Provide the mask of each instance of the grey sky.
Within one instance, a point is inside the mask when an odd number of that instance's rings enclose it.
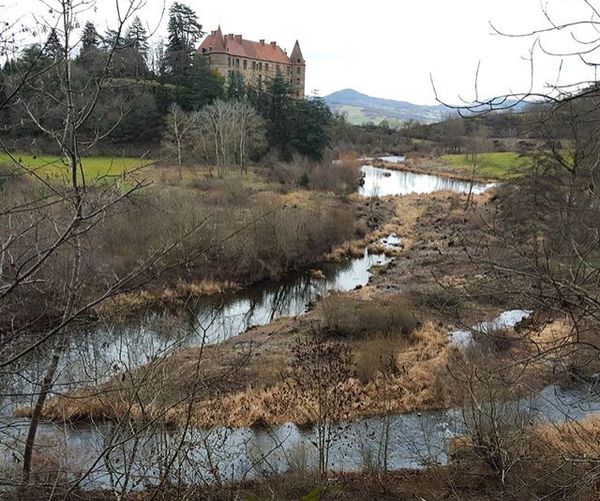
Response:
[[[243,34],[246,38],[274,40],[290,51],[295,40],[299,38],[307,63],[307,91],[318,90],[321,95],[349,87],[372,95],[421,103],[434,103],[434,94],[429,80],[432,73],[442,99],[457,103],[459,95],[470,101],[474,96],[474,78],[477,65],[481,61],[479,89],[481,95],[489,96],[510,92],[527,91],[530,79],[530,65],[522,58],[528,55],[533,39],[509,38],[493,35],[489,22],[509,32],[523,32],[547,25],[540,8],[540,0],[383,0],[306,0],[291,3],[280,0],[242,0],[210,1],[188,0],[187,4],[196,10],[205,30],[210,31],[220,24],[225,33]],[[588,17],[589,12],[583,0],[545,0],[556,23]],[[544,56],[538,49],[535,70],[535,88],[540,91],[545,84],[556,80],[561,59]],[[561,83],[593,78],[591,70],[574,58],[567,58],[563,66]],[[100,28],[106,27],[106,20],[114,9],[114,0],[97,0],[98,11],[81,17],[93,19]],[[2,9],[10,14],[40,11],[38,0],[8,1],[8,8]],[[149,0],[139,16],[147,23],[155,23],[160,15],[162,1]],[[559,49],[574,44],[568,33],[544,38],[543,43],[549,49]],[[583,32],[582,36],[589,38],[592,34]],[[591,0],[595,4],[600,5],[600,0]]]

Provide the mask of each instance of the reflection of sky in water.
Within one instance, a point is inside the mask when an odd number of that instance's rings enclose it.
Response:
[[[379,159],[389,163],[395,163],[393,164],[401,163],[405,161],[405,157],[404,156],[390,155],[391,156],[387,156],[379,157]]]
[[[240,480],[264,473],[283,473],[292,467],[303,456],[306,467],[316,466],[316,450],[312,444],[316,438],[314,430],[302,430],[289,423],[269,430],[215,428],[211,430],[189,430],[183,442],[184,448],[177,458],[172,471],[180,471],[183,482],[191,484],[214,480],[210,473],[213,466],[223,478]],[[123,464],[128,464],[133,489],[158,482],[161,476],[157,466],[182,443],[181,432],[150,433],[138,435],[136,442],[130,438],[131,430],[124,430],[107,423],[94,428],[41,424],[39,439],[50,450],[60,451],[60,460],[86,470],[108,445],[124,441],[123,445],[111,451],[105,462],[101,462],[83,485],[88,488],[110,487],[109,462],[117,485],[121,486],[124,478]],[[390,469],[418,468],[432,461],[446,462],[447,440],[464,430],[460,411],[450,410],[389,416],[389,441],[388,464]],[[579,390],[549,386],[534,398],[500,404],[506,412],[517,413],[533,421],[544,419],[557,423],[569,419],[580,419],[590,414],[600,412],[600,399],[597,393],[587,388]],[[365,454],[376,462],[382,459],[381,439],[386,418],[375,417],[341,424],[336,427],[330,458],[332,469],[338,471],[354,471],[363,469]],[[0,447],[0,460],[11,462],[11,446],[26,433],[27,421],[12,421],[11,442],[5,437],[5,447]]]
[[[532,311],[520,310],[509,310],[501,314],[494,320],[487,322],[482,322],[474,326],[469,330],[458,330],[450,333],[449,337],[452,343],[456,346],[467,346],[473,343],[473,332],[490,333],[496,330],[511,328],[515,326],[530,315]]]
[[[425,194],[445,190],[452,191],[458,193],[468,193],[470,188],[470,183],[439,176],[420,174],[409,172],[395,171],[377,168],[370,166],[363,166],[362,171],[364,174],[364,183],[359,190],[360,194],[367,197],[375,196],[404,195],[413,193],[418,194]],[[493,185],[473,184],[473,194],[480,194]]]
[[[159,315],[151,314],[140,320],[137,325],[121,326],[102,326],[90,331],[82,331],[69,336],[69,346],[62,358],[54,389],[58,393],[82,386],[102,383],[114,375],[164,357],[181,347],[217,343],[242,333],[252,326],[266,325],[278,317],[303,315],[310,303],[330,291],[349,291],[360,285],[367,285],[370,276],[369,267],[387,262],[385,256],[371,255],[365,252],[364,257],[337,264],[323,264],[322,269],[326,278],[322,280],[312,278],[309,272],[291,274],[280,281],[261,285],[215,297],[204,298],[198,304],[192,319],[179,325],[169,325],[165,328],[156,328],[164,320],[168,321],[169,314]],[[36,384],[42,379],[50,354],[50,348],[46,353],[37,352],[23,363],[24,368],[16,377],[0,379],[0,415],[11,415],[16,405],[31,405],[37,388]]]
[[[322,280],[311,278],[308,273],[294,275],[279,283],[256,287],[238,293],[229,301],[225,300],[220,304],[211,306],[206,304],[200,307],[197,314],[196,335],[197,341],[201,341],[203,335],[207,343],[216,343],[237,335],[254,326],[265,325],[280,317],[301,315],[305,313],[309,305],[320,296],[331,291],[348,291],[367,284],[370,276],[369,270],[373,265],[382,264],[388,261],[384,256],[371,255],[365,252],[364,256],[339,265],[323,265],[323,271],[326,278]]]

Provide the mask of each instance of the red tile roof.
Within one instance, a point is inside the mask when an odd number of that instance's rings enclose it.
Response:
[[[263,40],[259,42],[256,42],[244,39],[241,35],[222,35],[220,26],[219,29],[207,36],[199,47],[198,52],[205,53],[226,53],[232,56],[284,64],[291,64],[292,62],[286,53],[275,42],[267,43]]]

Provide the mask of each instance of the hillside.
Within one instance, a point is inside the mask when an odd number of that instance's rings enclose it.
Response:
[[[428,123],[439,121],[450,111],[442,105],[419,105],[407,102],[373,97],[356,91],[352,89],[345,89],[333,93],[323,98],[334,112],[344,112],[351,123],[359,125],[369,121],[378,123],[385,119],[393,122],[397,121],[401,122],[412,119]]]
[[[374,97],[364,94],[352,89],[344,89],[324,97],[325,101],[334,112],[341,112],[345,113],[349,122],[356,125],[361,125],[370,121],[376,123],[386,120],[392,123],[403,122],[409,120],[416,120],[423,123],[433,123],[438,122],[450,115],[456,114],[456,111],[444,105],[419,105],[408,102]],[[522,110],[525,104],[519,104],[514,110]],[[504,106],[511,103],[507,101]]]

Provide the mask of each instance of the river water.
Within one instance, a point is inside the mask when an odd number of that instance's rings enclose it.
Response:
[[[38,441],[73,478],[88,472],[82,486],[86,488],[108,488],[139,489],[155,483],[173,450],[182,447],[186,451],[175,460],[176,480],[191,483],[224,479],[242,479],[264,473],[273,473],[313,467],[315,460],[315,430],[302,430],[290,423],[270,430],[233,429],[191,430],[186,432],[150,431],[129,436],[131,430],[116,429],[110,424],[76,426],[44,423],[40,429]],[[318,297],[332,291],[348,291],[368,283],[373,265],[384,265],[388,260],[383,256],[366,252],[362,257],[339,264],[328,264],[321,266],[325,279],[316,279],[308,272],[291,274],[282,280],[201,300],[183,321],[171,322],[169,315],[157,314],[146,316],[136,324],[127,326],[105,326],[73,336],[55,387],[58,393],[79,386],[98,383],[126,368],[135,367],[185,346],[222,342],[258,325],[265,325],[280,317],[302,315]],[[455,410],[366,419],[337,426],[331,453],[331,468],[338,470],[352,470],[382,461],[381,437],[385,427],[389,425],[388,467],[395,469],[445,461],[447,439],[462,430],[460,415]],[[46,362],[43,358],[26,361],[30,370],[3,386],[2,412],[0,416],[0,457],[5,475],[14,467],[13,461],[18,461],[28,421],[12,418],[15,405],[29,404],[34,390],[33,381],[39,381]],[[359,192],[364,196],[400,195],[448,190],[459,193],[480,193],[488,187],[439,177],[380,169],[364,166],[364,183]],[[581,390],[566,390],[551,387],[533,400],[513,403],[536,417],[554,420],[579,417],[600,410],[600,403]],[[382,242],[393,246],[398,237],[391,235]]]
[[[465,194],[472,190],[472,194],[480,194],[495,184],[488,184],[472,183],[439,176],[377,168],[370,166],[363,166],[364,183],[359,190],[360,194],[367,197],[380,196],[416,194],[425,194],[445,190]]]

